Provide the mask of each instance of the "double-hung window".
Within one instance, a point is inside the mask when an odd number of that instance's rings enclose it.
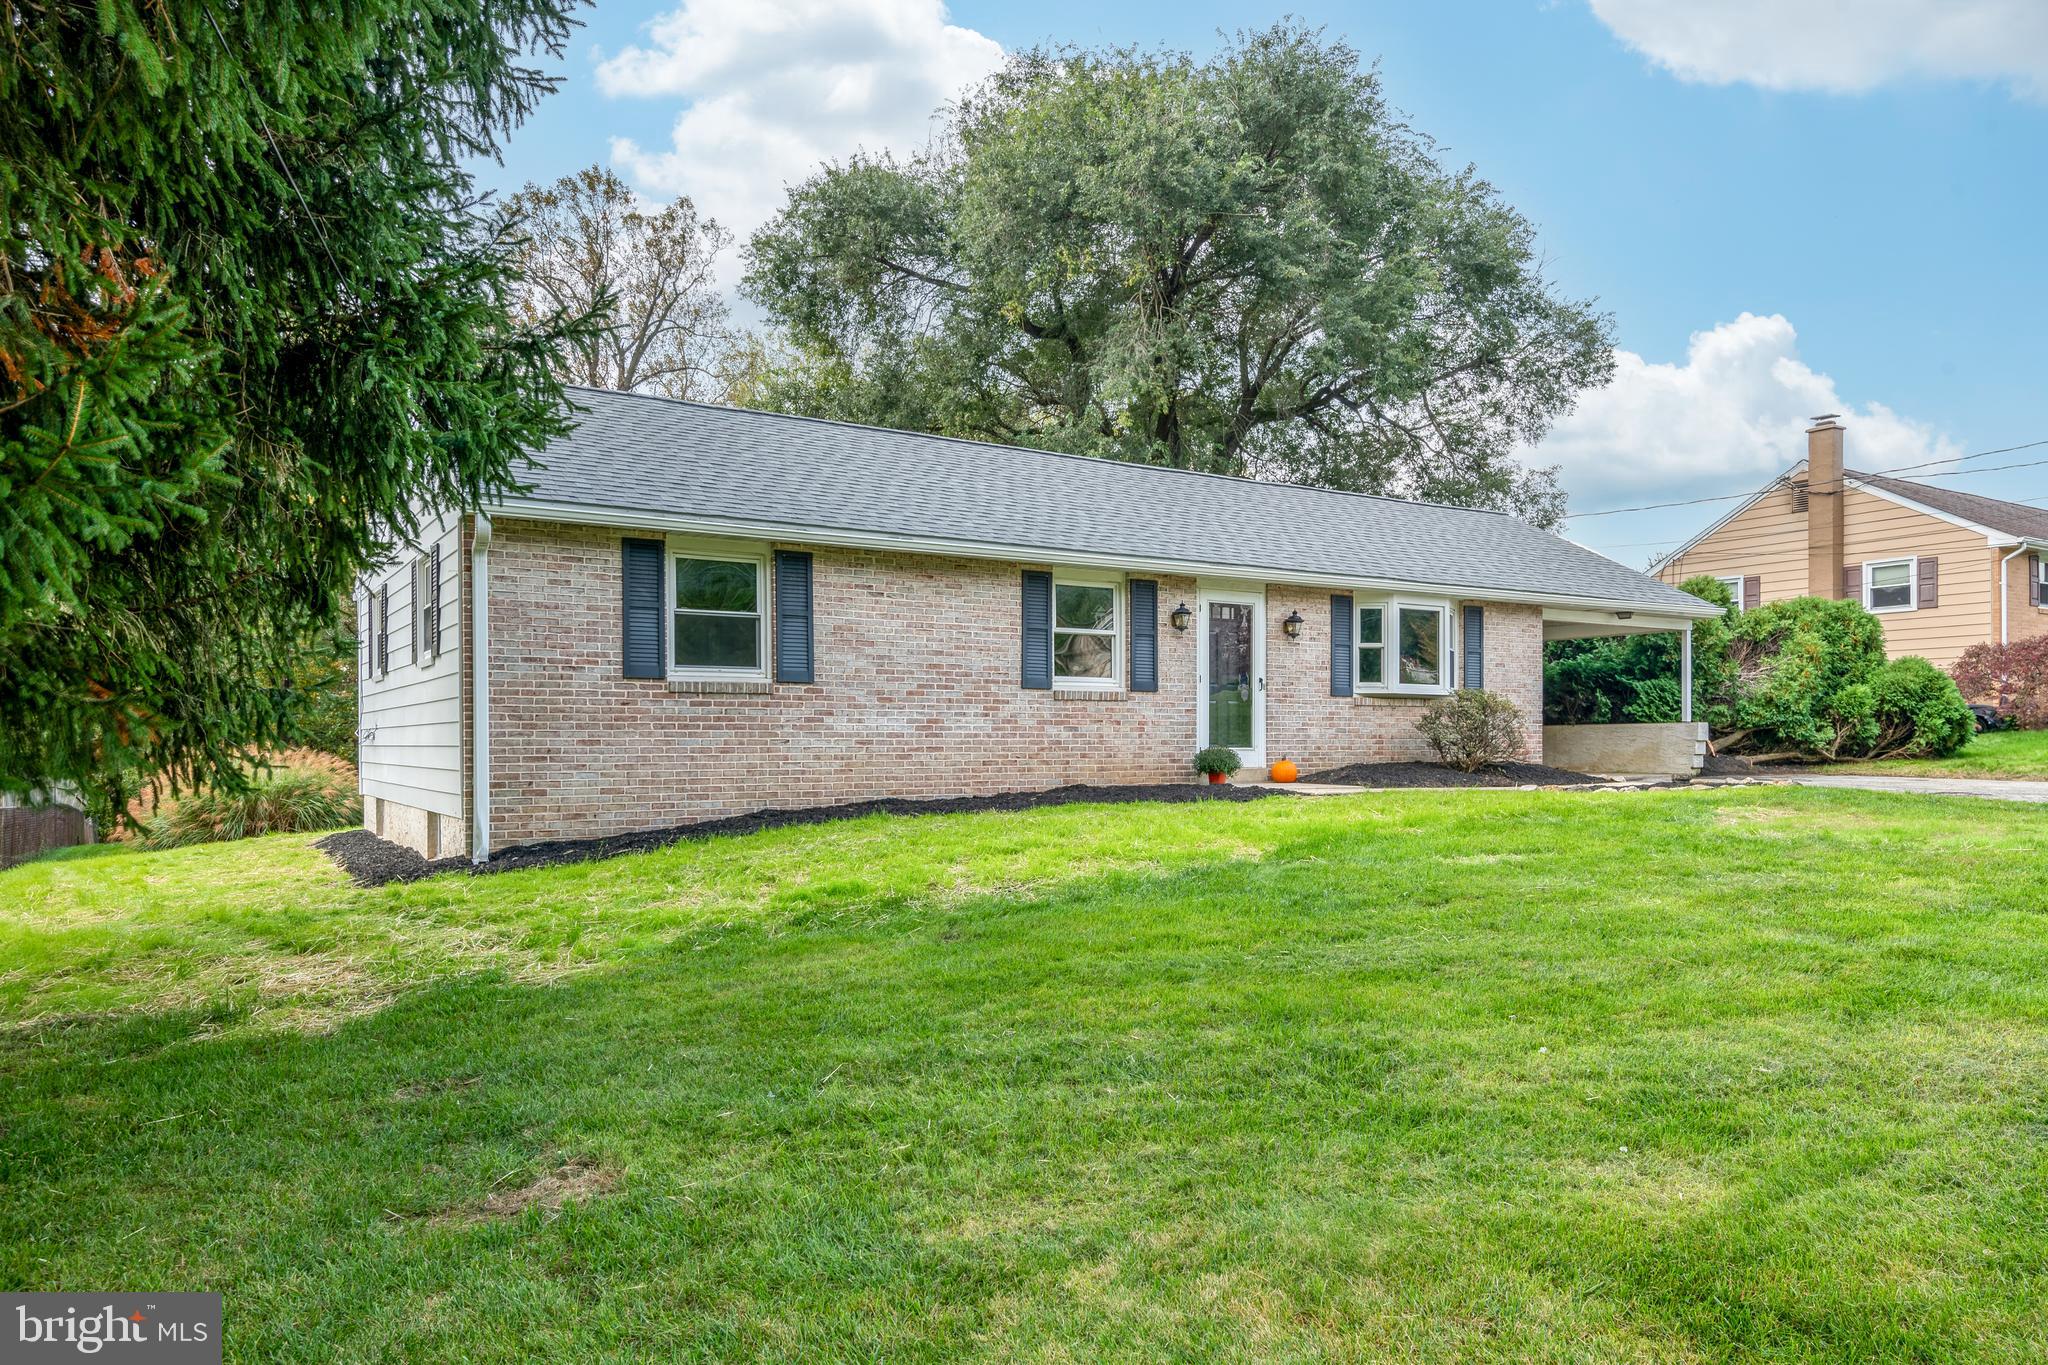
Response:
[[[1356,641],[1358,690],[1365,692],[1434,696],[1454,690],[1454,664],[1449,602],[1391,600],[1362,602],[1358,607]]]
[[[1118,685],[1121,653],[1121,596],[1119,584],[1113,580],[1055,577],[1053,587],[1052,654],[1054,687],[1066,689],[1113,689]]]
[[[1728,588],[1735,607],[1740,610],[1744,605],[1744,579],[1742,575],[1732,575],[1730,576],[1716,576],[1718,581]]]
[[[1873,612],[1911,610],[1917,606],[1917,558],[1907,558],[1866,562],[1863,572],[1865,607]]]
[[[681,678],[755,680],[767,677],[767,556],[756,548],[699,547],[671,542],[669,561],[669,599],[672,604],[670,675]]]

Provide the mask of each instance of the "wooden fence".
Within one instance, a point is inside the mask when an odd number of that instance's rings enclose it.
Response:
[[[70,806],[54,805],[34,808],[12,807],[0,808],[0,868],[5,868],[48,850],[93,841],[92,825],[83,811]]]

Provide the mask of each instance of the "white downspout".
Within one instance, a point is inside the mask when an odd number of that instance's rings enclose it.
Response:
[[[488,551],[493,527],[489,517],[480,511],[476,514],[472,550],[471,583],[472,638],[471,643],[472,688],[472,792],[473,826],[471,841],[471,861],[478,865],[488,861],[490,850],[490,767],[489,722]]]
[[[2022,542],[1999,562],[2000,628],[2000,645],[2009,644],[2009,576],[2008,567],[2012,559],[2030,549],[2026,542]]]

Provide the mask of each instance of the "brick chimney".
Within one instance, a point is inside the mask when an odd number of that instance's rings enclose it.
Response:
[[[1840,598],[1843,593],[1844,500],[1843,489],[1844,429],[1835,413],[1817,416],[1808,430],[1807,489],[1808,594],[1826,598]]]

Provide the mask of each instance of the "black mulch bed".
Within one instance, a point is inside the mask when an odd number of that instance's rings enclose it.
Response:
[[[1305,775],[1300,779],[1307,783],[1395,788],[1442,788],[1601,785],[1602,779],[1572,771],[1538,764],[1508,763],[1468,773],[1441,765],[1421,762],[1395,762],[1391,763],[1359,763]]]
[[[1021,810],[1078,803],[1248,801],[1288,794],[1270,788],[1182,783],[1174,784],[1106,786],[1073,785],[1043,791],[1008,793],[984,797],[873,800],[832,806],[760,812],[606,838],[539,843],[503,850],[479,866],[462,857],[431,860],[361,829],[343,831],[319,840],[314,846],[329,854],[357,884],[370,887],[452,872],[491,873],[588,861],[653,850],[684,840],[887,814],[903,816]]]

